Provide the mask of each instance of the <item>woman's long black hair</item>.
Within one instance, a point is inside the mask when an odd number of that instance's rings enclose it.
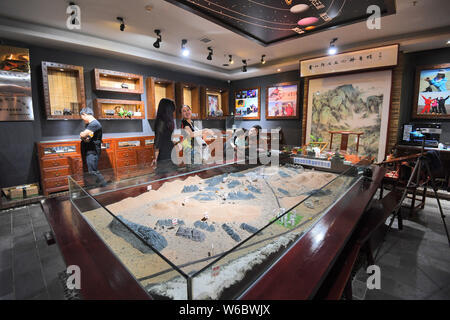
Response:
[[[175,110],[175,105],[173,101],[170,99],[164,98],[160,100],[157,113],[155,124],[155,128],[159,128],[158,127],[159,122],[163,122],[171,133],[174,129],[174,121],[173,114]]]

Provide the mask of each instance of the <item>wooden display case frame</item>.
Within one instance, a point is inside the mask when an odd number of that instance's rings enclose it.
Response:
[[[207,87],[201,87],[201,108],[203,115],[203,119],[208,120],[221,120],[225,119],[229,114],[229,93],[228,89],[221,88]],[[208,94],[220,96],[222,106],[223,116],[208,116]]]
[[[45,111],[47,120],[77,120],[81,119],[80,113],[69,115],[54,115],[50,112],[52,111],[50,98],[51,94],[50,90],[48,77],[49,69],[59,69],[59,71],[69,71],[78,73],[77,81],[77,85],[79,89],[77,93],[78,97],[78,100],[80,104],[79,111],[86,106],[86,99],[84,81],[84,70],[82,66],[78,66],[58,63],[42,61],[42,72],[43,88],[45,107]]]
[[[177,118],[182,118],[181,111],[182,106],[186,104],[183,90],[188,87],[191,91],[191,97],[192,105],[190,105],[192,109],[192,120],[200,120],[203,118],[200,97],[200,86],[190,83],[180,82],[176,84],[176,103],[177,107],[176,114]],[[195,117],[194,114],[198,114]]]
[[[165,85],[166,89],[166,94],[165,98],[172,99],[175,103],[175,81],[163,79],[159,78],[149,77],[146,80],[146,84],[147,106],[147,115],[148,119],[156,119],[157,111],[157,107],[160,101],[156,101],[156,86],[161,85]]]
[[[128,120],[145,119],[145,107],[143,101],[135,100],[128,100],[106,99],[102,99],[96,98],[98,99],[94,99],[94,112],[97,119],[104,120],[109,120],[113,119],[118,120]],[[129,105],[139,105],[141,109],[141,116],[134,116],[134,115],[130,118],[125,116],[125,118],[115,114],[110,116],[103,113],[103,104]]]
[[[93,71],[93,86],[94,90],[101,91],[117,92],[122,93],[139,94],[143,94],[143,76],[135,74],[115,71],[95,68]],[[133,80],[136,84],[136,88],[134,89],[119,88],[102,86],[101,81],[102,76],[109,76],[112,78],[127,80]]]

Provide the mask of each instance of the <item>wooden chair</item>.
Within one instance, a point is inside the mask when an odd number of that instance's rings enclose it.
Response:
[[[348,144],[348,140],[350,135],[357,135],[356,153],[359,150],[359,146],[360,136],[365,133],[361,132],[343,131],[327,131],[331,134],[330,143],[330,150],[332,150],[332,148],[333,138],[334,134],[339,134],[341,135],[341,139],[340,150],[343,151],[347,151]]]

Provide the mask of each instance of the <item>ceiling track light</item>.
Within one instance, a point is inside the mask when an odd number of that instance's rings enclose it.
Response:
[[[186,57],[187,56],[188,56],[190,52],[189,51],[186,47],[187,41],[186,39],[183,39],[181,45],[182,55]]]
[[[267,55],[262,55],[261,59],[261,63],[264,64],[266,63],[265,56]]]
[[[234,62],[233,57],[232,59],[232,55],[229,55],[229,64],[233,64]]]
[[[242,60],[243,65],[242,68],[242,72],[247,72],[247,60]]]
[[[212,60],[213,50],[211,47],[208,47],[209,53],[207,57],[207,60]]]
[[[160,48],[160,43],[162,42],[161,31],[158,29],[154,30],[155,34],[156,32],[157,37],[156,41],[153,44],[154,47],[158,49]]]
[[[337,53],[337,49],[334,43],[339,39],[337,38],[333,38],[335,39],[331,40],[330,45],[328,49],[328,54],[331,55],[335,55]]]
[[[118,17],[116,18],[120,23],[120,31],[124,31],[125,27],[124,20],[122,17]]]

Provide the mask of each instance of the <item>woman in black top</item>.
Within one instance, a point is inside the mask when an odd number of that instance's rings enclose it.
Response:
[[[168,170],[174,168],[174,164],[171,160],[171,155],[174,145],[172,141],[172,134],[174,130],[174,121],[173,114],[175,110],[175,105],[173,101],[166,98],[160,100],[157,113],[155,124],[155,158],[153,161],[153,166],[156,165],[158,169],[163,171]]]

